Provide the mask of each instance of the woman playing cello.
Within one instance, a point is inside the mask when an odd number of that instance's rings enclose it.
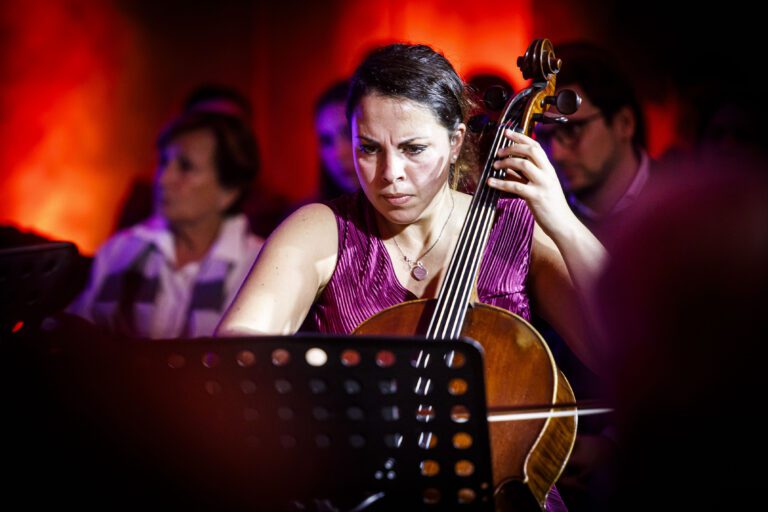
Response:
[[[453,173],[464,171],[472,149],[465,143],[470,101],[462,80],[444,57],[427,46],[395,44],[374,50],[360,65],[353,76],[347,107],[356,167],[362,191],[325,204],[310,204],[293,213],[271,236],[217,332],[221,336],[295,333],[309,314],[320,332],[348,334],[374,313],[407,300],[437,296],[473,197],[452,189]],[[570,211],[553,168],[539,145],[530,137],[508,130],[503,135],[514,143],[498,151],[494,168],[506,170],[507,179],[490,179],[488,186],[516,196],[501,199],[476,281],[479,301],[503,308],[528,319],[532,300],[543,317],[565,336],[574,352],[588,364],[594,364],[594,349],[585,341],[583,319],[575,305],[578,293],[589,289],[606,256],[604,248]],[[557,501],[556,493],[549,494],[548,509]]]

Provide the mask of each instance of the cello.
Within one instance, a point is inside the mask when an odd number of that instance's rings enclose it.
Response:
[[[525,79],[532,79],[532,84],[509,100],[499,116],[494,139],[437,298],[414,300],[390,307],[369,318],[354,330],[355,335],[419,335],[435,340],[469,337],[478,341],[484,347],[487,402],[490,408],[525,406],[531,404],[551,404],[551,411],[576,410],[566,405],[575,403],[574,394],[566,378],[558,368],[544,339],[526,320],[506,310],[478,302],[475,287],[483,253],[495,219],[496,206],[502,193],[486,185],[488,178],[504,178],[504,171],[494,169],[493,165],[498,149],[512,144],[502,133],[508,128],[530,136],[536,123],[545,121],[543,114],[552,104],[556,104],[561,113],[570,114],[578,108],[579,98],[571,91],[564,91],[555,96],[555,79],[561,63],[555,56],[552,44],[545,38],[533,42],[518,63]],[[490,425],[493,477],[497,510],[544,510],[547,495],[563,470],[575,442],[577,415],[553,415],[528,421],[495,422]]]

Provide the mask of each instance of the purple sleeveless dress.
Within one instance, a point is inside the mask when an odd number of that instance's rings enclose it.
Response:
[[[339,197],[327,203],[335,213],[338,229],[339,243],[337,264],[332,277],[310,312],[317,330],[322,333],[349,334],[364,320],[388,307],[418,298],[399,282],[387,250],[380,239],[371,206],[362,192]],[[499,201],[497,219],[491,231],[479,272],[478,294],[480,302],[504,308],[530,321],[530,310],[526,282],[529,268],[534,219],[523,199],[504,198]],[[568,511],[554,486],[548,497],[546,507],[549,512]]]

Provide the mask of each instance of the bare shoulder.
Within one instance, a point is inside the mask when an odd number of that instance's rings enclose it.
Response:
[[[320,238],[327,239],[329,235],[334,234],[334,239],[337,231],[335,214],[329,206],[319,203],[313,203],[301,207],[294,212],[282,222],[270,237],[270,240],[276,236],[285,237],[299,236],[300,237],[308,236],[312,238]]]
[[[268,239],[264,249],[264,258],[276,266],[283,266],[287,263],[311,265],[317,273],[321,288],[330,277],[335,267],[338,250],[338,231],[336,217],[333,211],[329,206],[318,203],[312,203],[299,208],[280,224]]]
[[[258,257],[249,275],[217,331],[217,335],[233,335],[258,333],[279,334],[289,334],[297,331],[307,314],[314,300],[333,275],[338,254],[338,234],[334,212],[328,206],[320,204],[310,204],[299,209],[291,215],[271,234]]]

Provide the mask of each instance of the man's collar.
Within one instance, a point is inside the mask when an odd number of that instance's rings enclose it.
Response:
[[[568,200],[573,210],[579,217],[593,221],[597,221],[615,214],[625,209],[632,204],[645,186],[650,176],[650,158],[646,150],[638,149],[639,163],[635,176],[627,189],[615,205],[606,213],[600,214],[582,203],[577,199],[573,193],[568,193]]]

